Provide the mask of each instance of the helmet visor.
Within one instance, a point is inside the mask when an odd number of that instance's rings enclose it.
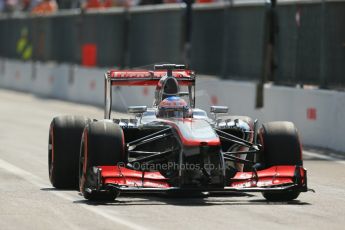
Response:
[[[158,117],[165,118],[183,118],[187,116],[188,109],[182,108],[160,108],[158,113]]]

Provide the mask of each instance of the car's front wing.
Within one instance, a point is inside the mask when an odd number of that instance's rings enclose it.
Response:
[[[172,191],[197,191],[204,192],[221,191],[244,192],[271,192],[294,191],[307,192],[307,170],[300,166],[273,166],[266,169],[250,172],[239,172],[233,177],[229,179],[230,183],[222,187],[211,187],[207,186],[189,187],[170,186],[167,179],[159,172],[143,172],[119,166],[100,166],[93,168],[94,176],[93,186],[86,189],[87,192],[100,191],[113,191],[129,193],[162,193]]]

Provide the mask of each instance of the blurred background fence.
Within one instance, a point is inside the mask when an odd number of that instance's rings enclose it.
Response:
[[[318,85],[325,88],[345,88],[345,1],[321,1],[278,1],[276,5],[269,4],[264,1],[233,1],[211,4],[194,4],[191,16],[191,31],[187,31],[186,9],[183,4],[176,4],[132,7],[128,9],[120,8],[84,12],[79,10],[64,10],[50,16],[33,16],[21,14],[0,16],[0,56],[6,58],[38,61],[43,62],[52,61],[84,65],[117,68],[128,68],[148,65],[159,62],[185,63],[187,55],[191,67],[200,74],[215,75],[226,79],[257,80],[264,78],[283,85],[308,84]],[[186,51],[187,33],[191,34],[190,48],[188,54]]]

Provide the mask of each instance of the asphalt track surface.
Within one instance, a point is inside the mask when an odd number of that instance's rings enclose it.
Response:
[[[278,203],[266,202],[260,194],[223,195],[194,198],[176,198],[154,195],[128,196],[121,196],[115,202],[107,203],[89,203],[76,191],[66,191],[56,190],[50,185],[47,169],[47,152],[48,130],[51,119],[55,116],[65,114],[75,114],[86,115],[93,118],[102,118],[103,110],[95,107],[50,99],[39,98],[32,95],[5,90],[0,90],[0,229],[131,229],[344,229],[345,223],[345,158],[338,154],[334,154],[329,151],[320,151],[310,150],[304,152],[305,166],[308,170],[309,187],[315,189],[316,193],[309,192],[301,194],[297,201],[286,203]]]

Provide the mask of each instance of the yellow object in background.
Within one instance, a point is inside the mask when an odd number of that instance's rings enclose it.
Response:
[[[27,60],[31,59],[32,55],[32,46],[29,42],[28,37],[28,30],[27,28],[23,28],[21,31],[21,36],[17,42],[16,52],[17,50],[17,52],[23,60]]]
[[[30,45],[28,45],[25,49],[23,53],[22,54],[22,58],[25,60],[27,60],[31,59],[32,55],[32,46]]]

